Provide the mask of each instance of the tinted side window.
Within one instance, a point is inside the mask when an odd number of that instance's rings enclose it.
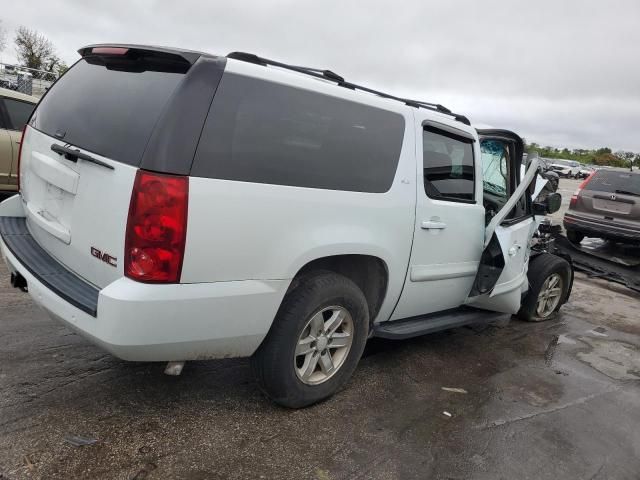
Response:
[[[430,127],[425,127],[423,135],[423,160],[425,192],[430,198],[442,200],[465,202],[474,202],[474,186],[475,180],[474,165],[473,140]]]
[[[212,104],[202,135],[191,172],[193,176],[282,185],[365,192],[385,192],[391,187],[397,167],[404,133],[404,118],[398,114],[317,93],[230,73],[225,73]]]
[[[9,128],[16,130],[22,130],[35,106],[36,105],[30,103],[7,98],[4,98],[3,100],[10,122]]]

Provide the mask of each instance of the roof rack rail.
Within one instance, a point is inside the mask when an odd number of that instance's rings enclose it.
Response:
[[[255,54],[243,52],[232,52],[227,55],[228,58],[264,66],[269,65],[298,72],[318,78],[335,82],[339,86],[354,90],[358,90],[374,94],[383,98],[399,101],[408,106],[416,108],[423,108],[441,113],[452,117],[456,120],[467,125],[470,125],[468,118],[462,115],[454,113],[443,105],[404,98],[399,97],[346,81],[342,76],[330,70],[291,65],[257,56]]]

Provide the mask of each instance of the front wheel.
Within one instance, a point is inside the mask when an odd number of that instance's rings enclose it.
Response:
[[[301,408],[322,400],[332,395],[347,383],[355,369],[364,349],[368,335],[369,315],[366,300],[360,289],[349,278],[329,272],[303,277],[294,288],[287,293],[266,338],[251,359],[252,369],[261,388],[276,403],[289,408]]]
[[[537,322],[554,318],[560,308],[567,300],[572,279],[571,266],[565,259],[548,253],[543,253],[533,258],[530,262],[528,273],[529,289],[518,313],[518,317],[524,320]]]

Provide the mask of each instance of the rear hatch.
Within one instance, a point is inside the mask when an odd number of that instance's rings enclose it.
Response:
[[[585,214],[594,218],[619,221],[625,223],[631,222],[635,223],[640,222],[640,173],[611,170],[598,170],[583,186],[573,209],[577,214]]]
[[[84,56],[49,90],[35,111],[25,131],[20,168],[21,192],[29,229],[38,243],[62,264],[82,278],[100,288],[123,275],[123,256],[128,210],[135,176],[155,127],[168,103],[186,76],[191,64],[180,57],[152,51],[102,47],[83,51]]]

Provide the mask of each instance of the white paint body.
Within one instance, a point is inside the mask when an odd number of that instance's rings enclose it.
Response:
[[[420,109],[283,70],[228,60],[227,70],[382,108],[404,116],[405,132],[398,167],[390,191],[381,194],[337,191],[190,177],[186,248],[180,285],[141,284],[124,277],[121,258],[115,268],[90,256],[90,246],[118,257],[123,256],[127,216],[136,168],[90,153],[115,169],[110,170],[82,161],[73,164],[50,151],[51,143],[62,143],[29,127],[22,156],[22,193],[0,204],[0,216],[25,216],[30,233],[41,247],[76,275],[100,289],[96,318],[82,312],[43,286],[0,242],[0,247],[10,269],[25,276],[31,296],[51,315],[119,357],[130,360],[171,361],[252,355],[266,335],[292,279],[305,264],[318,258],[352,253],[379,257],[388,268],[388,288],[375,323],[440,311],[469,303],[492,310],[514,313],[519,308],[520,294],[527,289],[526,276],[530,239],[536,226],[532,218],[508,228],[496,227],[507,264],[492,295],[469,300],[468,296],[484,246],[485,231],[480,147],[475,129],[436,112]],[[475,139],[476,204],[467,204],[433,200],[425,195],[422,168],[422,125],[424,121],[460,131]]]

